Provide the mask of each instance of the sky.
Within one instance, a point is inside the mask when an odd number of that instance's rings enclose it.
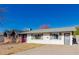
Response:
[[[0,18],[0,31],[3,31],[8,29],[12,29],[23,30],[27,28],[38,29],[41,27],[39,26],[46,25],[47,25],[51,28],[63,27],[72,26],[79,25],[79,4],[0,4],[0,9],[3,9],[4,11],[5,12],[0,13],[0,15],[4,17],[2,18]]]

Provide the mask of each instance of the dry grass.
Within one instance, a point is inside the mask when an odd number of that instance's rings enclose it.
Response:
[[[39,44],[30,44],[24,43],[20,43],[18,44],[10,44],[0,45],[0,55],[8,55],[13,54],[17,52],[21,52],[22,51],[27,50],[41,46],[43,45]]]

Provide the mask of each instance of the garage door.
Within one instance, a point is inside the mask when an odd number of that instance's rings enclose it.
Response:
[[[70,33],[64,33],[64,44],[66,45],[70,45]]]

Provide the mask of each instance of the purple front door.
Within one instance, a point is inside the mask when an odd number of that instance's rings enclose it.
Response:
[[[22,38],[22,43],[26,42],[26,36],[23,35]]]

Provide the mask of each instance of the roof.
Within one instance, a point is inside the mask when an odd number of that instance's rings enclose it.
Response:
[[[72,31],[76,31],[76,28],[74,27],[65,27],[63,28],[56,28],[44,29],[33,30],[28,32],[23,32],[20,34],[32,33],[37,33],[50,32],[61,32]]]

